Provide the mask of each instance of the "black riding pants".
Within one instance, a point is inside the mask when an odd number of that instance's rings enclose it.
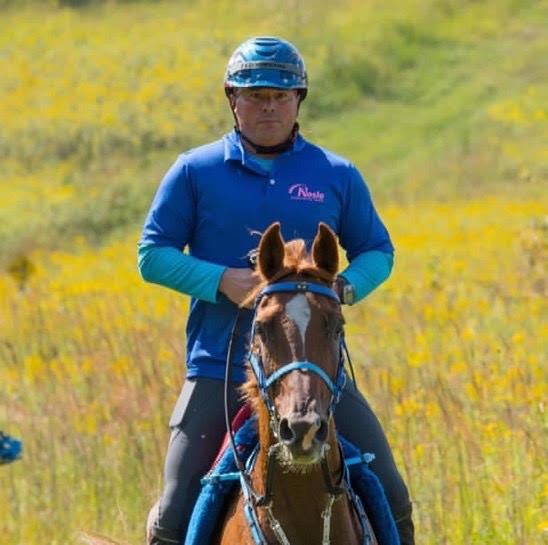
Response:
[[[210,468],[217,454],[225,433],[224,402],[224,384],[220,380],[199,378],[188,380],[184,384],[170,421],[172,431],[165,462],[164,489],[160,502],[158,519],[153,530],[156,537],[167,542],[183,543],[192,510],[200,489],[200,479]],[[336,429],[348,440],[363,452],[370,452],[376,455],[371,467],[383,485],[401,536],[402,545],[413,545],[413,525],[411,519],[411,504],[406,486],[396,467],[390,447],[378,420],[361,393],[348,381],[335,412]],[[235,386],[230,389],[229,409],[231,420],[242,404]]]

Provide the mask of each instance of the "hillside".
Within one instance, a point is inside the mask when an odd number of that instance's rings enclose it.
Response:
[[[42,2],[5,2],[0,20],[0,159],[3,165],[0,181],[4,196],[0,234],[4,262],[35,247],[67,247],[76,236],[95,243],[137,229],[161,175],[179,151],[217,137],[233,123],[220,84],[228,55],[240,41],[253,34],[281,34],[298,44],[307,60],[311,90],[300,115],[304,134],[352,158],[364,173],[378,200],[414,203],[423,199],[445,200],[505,192],[516,196],[539,195],[548,170],[545,145],[547,84],[542,69],[548,47],[545,28],[541,24],[547,14],[543,3],[511,0],[454,2],[450,0],[366,2],[347,0],[327,3],[318,11],[316,2],[271,2],[258,6],[223,1],[186,3],[183,10],[179,2],[58,2],[58,7],[45,7]]]

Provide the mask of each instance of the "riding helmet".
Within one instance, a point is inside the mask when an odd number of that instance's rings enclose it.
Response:
[[[308,79],[304,61],[296,47],[287,41],[276,37],[255,37],[246,41],[236,48],[228,63],[224,79],[225,91],[228,97],[234,88],[264,87],[286,89],[298,89],[302,101],[306,97],[308,86]]]

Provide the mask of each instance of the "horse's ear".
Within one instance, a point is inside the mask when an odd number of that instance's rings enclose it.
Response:
[[[281,233],[280,222],[275,222],[264,233],[259,244],[258,255],[258,266],[261,276],[267,280],[273,278],[278,271],[282,268],[285,253],[284,246],[284,242]]]
[[[312,254],[315,265],[320,268],[326,271],[334,277],[337,274],[339,265],[339,257],[337,241],[335,234],[325,223],[320,222],[317,233],[312,246]]]

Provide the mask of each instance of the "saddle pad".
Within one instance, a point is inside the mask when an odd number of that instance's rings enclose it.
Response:
[[[226,448],[219,457],[214,467],[202,480],[202,489],[194,508],[184,545],[209,545],[214,535],[219,516],[230,493],[236,486],[240,486],[236,463],[231,448]],[[395,523],[382,486],[375,474],[368,468],[366,463],[349,466],[350,481],[353,489],[360,498],[368,515],[379,545],[399,545],[400,543]],[[235,434],[235,441],[239,453],[244,462],[252,453],[257,443],[256,417],[250,417]],[[343,438],[339,437],[345,459],[353,458],[362,455],[357,448]]]
[[[246,403],[241,407],[232,421],[231,425],[232,427],[233,433],[235,433],[248,421],[251,416],[252,409],[250,403]],[[212,471],[216,466],[217,464],[224,455],[229,447],[230,443],[228,432],[225,435],[224,439],[217,456],[211,467]]]

